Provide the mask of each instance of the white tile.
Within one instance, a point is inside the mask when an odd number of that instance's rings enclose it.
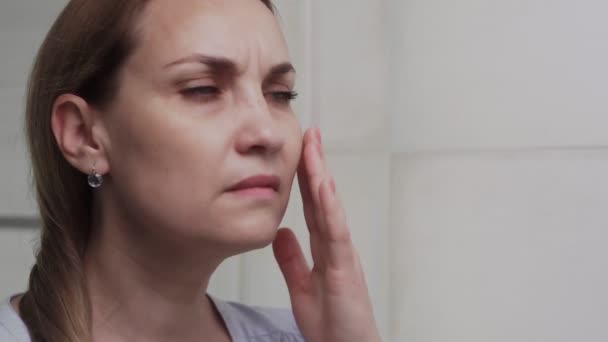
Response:
[[[330,154],[327,157],[330,169],[335,178],[339,195],[345,209],[354,244],[359,253],[367,281],[379,327],[383,335],[387,336],[389,304],[388,292],[389,286],[388,236],[389,158],[387,154]],[[260,251],[245,255],[244,280],[244,300],[250,304],[275,305],[289,305],[289,297],[281,274],[272,255],[271,248]],[[289,207],[282,225],[290,227],[295,231],[311,265],[311,261],[306,227],[301,207],[301,200],[296,180]]]
[[[35,215],[36,207],[30,186],[29,158],[25,144],[25,136],[23,125],[24,110],[23,105],[24,88],[0,88],[0,176],[0,215]]]
[[[23,29],[27,29],[33,26],[40,27],[49,27],[58,15],[65,4],[67,4],[68,0],[47,0],[43,1],[33,0],[21,0],[17,1],[4,1],[0,2],[0,32],[17,28]]]
[[[608,124],[606,92],[608,85],[608,45],[604,44],[608,31],[604,15],[608,10],[608,2],[595,0],[569,1],[525,0],[505,1],[489,1],[410,0],[392,2],[391,43],[393,47],[391,61],[392,76],[391,99],[392,140],[395,150],[400,152],[423,149],[494,147],[608,145],[605,128]]]
[[[27,285],[30,269],[34,262],[34,254],[33,250],[37,240],[39,231],[34,229],[11,228],[3,227],[0,230],[0,269],[2,273],[0,277],[0,298],[5,298],[10,295],[23,292],[27,289]]]
[[[590,151],[556,151],[543,150],[497,153],[399,155],[394,161],[392,174],[392,302],[393,341],[432,342],[457,341],[517,341],[526,342],[549,341],[608,341],[605,319],[608,315],[608,273],[608,253],[606,249],[608,218],[606,207],[608,200],[608,182],[603,181],[608,171],[608,150]]]
[[[319,51],[315,52],[319,69],[312,72],[319,74],[313,79],[319,84],[314,84],[319,94],[320,125],[323,131],[328,148],[341,150],[354,148],[366,151],[384,151],[390,140],[389,120],[386,94],[387,90],[387,51],[383,1],[354,0],[347,3],[336,1],[326,1],[317,5],[315,24],[316,35],[312,38],[319,41],[315,46]]]
[[[0,56],[2,60],[0,67],[0,87],[6,87],[25,86],[31,70],[35,56],[44,38],[45,33],[44,29],[33,29],[18,29],[4,30],[0,31],[0,44],[3,48],[0,52]]]
[[[310,0],[275,0],[273,2],[276,8],[276,13],[277,19],[280,24],[285,36],[289,50],[292,62],[296,70],[296,86],[295,88],[299,95],[293,106],[295,112],[298,116],[303,127],[309,127],[311,123],[312,109],[311,74],[311,60],[312,56],[307,38],[309,33],[309,26],[307,20],[307,13]]]

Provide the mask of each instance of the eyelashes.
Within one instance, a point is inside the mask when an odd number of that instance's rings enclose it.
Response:
[[[191,100],[198,102],[209,102],[213,100],[218,97],[221,93],[218,87],[210,86],[199,86],[197,87],[187,88],[181,91],[181,93],[186,99]]]
[[[216,100],[222,95],[222,91],[218,87],[212,86],[197,86],[199,87],[186,88],[180,92],[184,97],[192,101],[204,103]],[[295,91],[275,91],[273,92],[265,92],[264,95],[270,101],[280,104],[289,104],[298,97],[298,93]]]
[[[271,92],[269,93],[273,98],[275,101],[288,103],[296,99],[298,95],[298,93],[294,91],[286,91],[282,92]]]

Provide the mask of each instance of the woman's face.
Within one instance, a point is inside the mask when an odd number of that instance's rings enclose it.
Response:
[[[136,26],[138,44],[121,71],[119,92],[103,118],[107,134],[106,148],[110,171],[110,187],[111,199],[127,222],[154,233],[193,241],[203,240],[214,246],[243,250],[261,247],[271,242],[285,211],[301,150],[302,134],[298,121],[289,104],[295,78],[284,39],[273,14],[259,0],[154,0],[147,6]],[[269,175],[279,177],[278,191],[254,193],[227,191],[243,179],[257,175]]]

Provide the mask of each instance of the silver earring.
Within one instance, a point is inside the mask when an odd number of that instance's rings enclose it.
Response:
[[[92,168],[92,172],[88,177],[88,183],[91,188],[99,188],[103,183],[103,177],[101,174],[97,173],[94,167]]]

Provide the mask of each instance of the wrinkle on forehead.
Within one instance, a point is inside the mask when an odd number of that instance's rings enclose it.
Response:
[[[146,69],[152,68],[157,69],[168,63],[193,53],[202,53],[234,60],[240,68],[245,68],[252,64],[269,67],[272,65],[289,61],[287,46],[277,20],[270,10],[260,0],[183,0],[179,1],[169,0],[155,0],[148,5],[138,23],[139,47],[135,52],[138,64],[143,63]]]

